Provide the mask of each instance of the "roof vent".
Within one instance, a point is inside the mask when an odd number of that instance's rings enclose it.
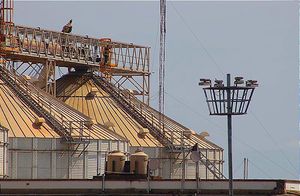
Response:
[[[28,81],[32,79],[31,78],[29,75],[23,75],[23,78]]]
[[[205,131],[201,132],[198,136],[203,139],[204,138],[209,136],[209,133]]]
[[[105,121],[103,125],[107,128],[110,129],[108,128],[113,128],[114,127],[114,123],[113,123],[109,121],[106,122]]]
[[[31,77],[28,75],[22,75],[21,79],[23,83],[24,82],[27,82],[31,80]]]
[[[90,90],[89,95],[94,96],[95,96],[98,91],[99,90],[95,87],[92,87]]]
[[[142,137],[145,137],[149,132],[150,131],[146,128],[141,128],[138,134]]]
[[[34,123],[35,125],[39,126],[39,127],[43,125],[44,122],[45,124],[45,119],[41,117],[36,117]]]
[[[190,129],[188,130],[183,131],[183,135],[187,137],[187,138],[191,138],[191,136],[195,134],[195,131],[194,131]]]
[[[96,122],[94,119],[91,119],[85,122],[85,126],[90,129],[90,127],[91,129],[93,125],[97,123]]]

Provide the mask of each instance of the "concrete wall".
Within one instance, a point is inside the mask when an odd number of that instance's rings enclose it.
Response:
[[[53,194],[70,195],[68,194],[80,195],[84,195],[104,193],[111,195],[124,195],[124,193],[128,193],[138,195],[149,192],[154,193],[157,195],[170,195],[172,194],[177,195],[181,193],[188,195],[195,195],[199,191],[201,195],[225,196],[228,195],[228,181],[224,180],[217,180],[219,181],[211,180],[207,181],[203,180],[197,183],[195,180],[180,181],[182,180],[152,180],[148,182],[145,180],[107,180],[103,181],[101,179],[97,180],[0,180],[2,194],[20,194],[29,193],[39,195],[43,194],[48,195],[50,191]],[[280,195],[288,192],[284,189],[286,186],[286,181],[280,180],[235,180],[233,186],[234,184],[235,195],[249,195],[253,196]]]

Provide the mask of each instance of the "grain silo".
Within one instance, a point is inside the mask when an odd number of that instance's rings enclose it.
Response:
[[[5,128],[0,129],[0,138],[6,141],[5,137],[8,129],[8,160],[2,153],[2,148],[0,148],[0,165],[7,169],[0,169],[5,172],[5,176],[9,178],[18,179],[24,178],[29,179],[45,178],[49,179],[72,178],[91,178],[99,173],[103,173],[106,153],[113,150],[127,151],[128,147],[127,140],[120,136],[110,131],[102,125],[96,124],[90,125],[91,119],[86,116],[67,106],[67,105],[28,83],[24,84],[21,80],[13,79],[11,74],[7,72],[1,66],[0,89],[0,115],[1,123]],[[7,159],[6,164],[1,161],[3,159]]]
[[[155,160],[157,167],[152,168],[153,174],[165,178],[195,178],[195,163],[190,160],[191,147],[198,143],[200,150],[200,176],[204,179],[218,179],[223,178],[223,149],[209,141],[194,131],[163,115],[164,120],[159,119],[162,115],[157,111],[149,106],[150,76],[150,47],[115,41],[109,38],[94,38],[49,30],[15,25],[11,17],[1,18],[0,47],[0,116],[1,124],[9,131],[3,139],[8,142],[8,152],[4,150],[0,162],[3,158],[3,176],[10,178],[26,178],[30,179],[45,178],[91,178],[96,175],[102,175],[105,169],[104,165],[107,155],[111,151],[118,150],[127,154],[133,153],[140,148],[149,156],[149,162]],[[0,8],[0,12],[12,17],[13,8],[11,4],[6,4]],[[57,68],[68,68],[68,73],[58,79]],[[130,85],[136,89],[126,88]],[[5,149],[6,145],[0,147]]]

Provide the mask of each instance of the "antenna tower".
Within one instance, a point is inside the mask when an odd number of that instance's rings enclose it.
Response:
[[[165,51],[165,47],[166,27],[166,0],[160,0],[160,46],[159,65],[159,110],[160,114],[159,117],[159,121],[163,131],[164,133],[164,103],[165,99],[164,95],[165,89],[164,91],[165,72],[165,56],[166,58]]]

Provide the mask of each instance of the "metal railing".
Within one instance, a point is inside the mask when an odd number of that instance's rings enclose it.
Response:
[[[135,109],[121,92],[109,82],[102,78],[94,75],[93,78],[94,82],[111,95],[114,99],[114,100],[118,102],[122,108],[128,112],[136,121],[140,123],[143,127],[148,128],[152,135],[163,145],[169,149],[175,149],[175,145],[156,127],[154,126],[143,116]]]
[[[161,124],[158,120],[158,116],[157,112],[153,112],[154,110],[140,101],[135,97],[125,93],[120,90],[101,77],[93,75],[93,78],[96,84],[100,86],[114,98],[129,114],[143,126],[149,129],[150,133],[162,144],[171,152],[181,153],[183,151],[190,152],[191,148],[191,145],[183,141],[183,144],[176,145],[174,142],[174,134],[181,134],[176,137],[184,137],[181,132],[188,129],[187,128],[177,123],[176,124],[180,130],[176,130],[175,133],[171,131],[163,132],[161,130]],[[203,152],[199,152],[202,158],[201,158],[200,162],[207,167],[207,168],[213,175],[217,179],[225,179],[225,177],[221,171],[216,167],[213,161],[209,160],[207,156]],[[163,122],[170,130],[175,128],[172,119],[166,118],[167,122]],[[182,143],[182,138],[176,138],[178,140]]]
[[[150,47],[136,45],[129,43],[116,42],[109,39],[102,39],[90,38],[87,36],[82,36],[47,30],[43,29],[20,26],[3,25],[4,29],[2,31],[4,34],[5,40],[2,47],[3,52],[15,54],[10,58],[17,58],[17,60],[21,60],[22,56],[33,59],[35,58],[35,61],[39,61],[39,59],[48,59],[50,58],[58,61],[58,66],[64,66],[68,67],[77,66],[84,66],[101,67],[105,68],[109,67],[113,73],[118,73],[123,71],[134,72],[149,72]],[[108,54],[104,54],[106,49],[108,50]],[[20,54],[21,56],[15,55]]]
[[[65,141],[75,143],[80,143],[86,140],[90,139],[90,132],[86,132],[85,124],[89,123],[89,121],[85,119],[76,119],[76,121],[67,119],[67,116],[58,111],[56,106],[54,105],[52,97],[48,99],[46,93],[36,89],[33,85],[28,82],[24,81],[21,77],[14,74],[2,66],[0,66],[0,78],[6,82],[6,84],[10,86],[19,98],[27,104],[39,117],[43,117],[46,121]]]

